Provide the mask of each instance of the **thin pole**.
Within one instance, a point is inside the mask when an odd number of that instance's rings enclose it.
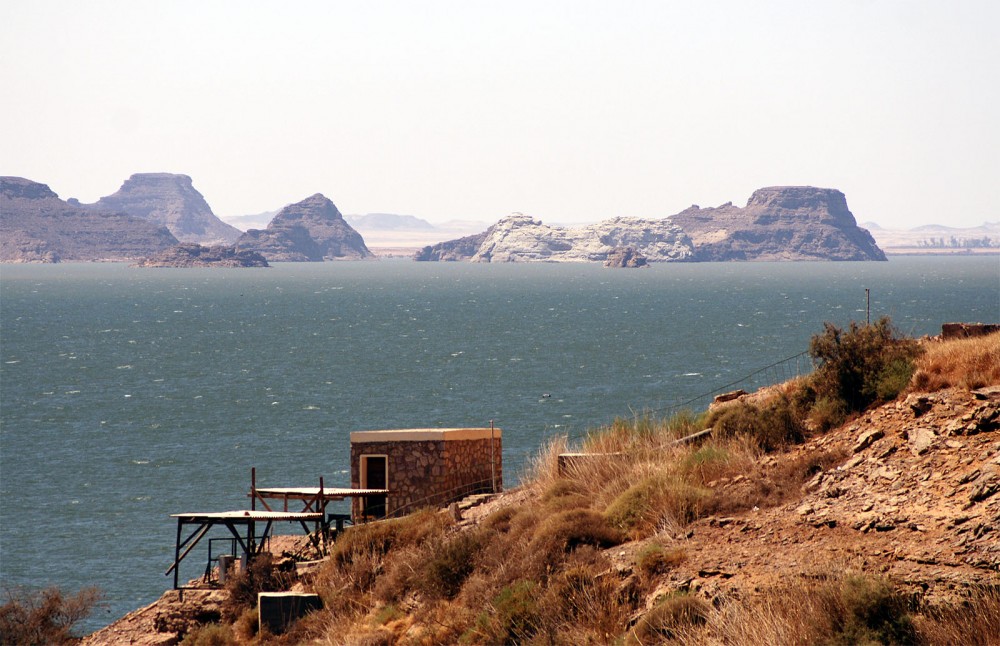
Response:
[[[496,493],[495,464],[495,451],[494,428],[494,420],[490,419],[491,438],[490,450],[491,456],[491,488],[493,493]]]
[[[866,324],[870,326],[870,288],[865,288],[866,296]]]

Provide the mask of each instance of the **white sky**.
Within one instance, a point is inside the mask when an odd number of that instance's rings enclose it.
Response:
[[[931,223],[968,227],[999,219],[1000,163],[1000,1],[908,1],[858,0],[593,2],[436,0],[285,2],[35,0],[0,3],[0,172],[48,183],[60,196],[90,202],[115,191],[132,172],[187,173],[220,217],[258,213],[323,192],[345,213],[386,212],[413,214],[437,222],[454,218],[492,221],[517,210],[553,223],[590,222],[614,216],[664,217],[692,205],[744,204],[754,189],[769,185],[804,184],[841,189],[857,219],[899,229]]]

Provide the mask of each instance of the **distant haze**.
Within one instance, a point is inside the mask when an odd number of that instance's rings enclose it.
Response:
[[[517,210],[552,223],[594,222],[615,216],[664,217],[692,205],[744,204],[755,188],[777,185],[808,185],[841,189],[858,221],[899,229],[934,223],[963,228],[1000,220],[995,189],[1000,175],[1000,38],[1000,3],[990,0],[846,0],[842,2],[744,1],[527,2],[405,1],[269,3],[40,0],[0,4],[0,77],[5,100],[0,103],[0,172],[46,183],[62,197],[91,202],[115,192],[133,172],[165,172],[189,174],[215,213],[227,219],[277,208],[321,191],[345,213],[410,213],[435,224],[449,220],[494,221]]]

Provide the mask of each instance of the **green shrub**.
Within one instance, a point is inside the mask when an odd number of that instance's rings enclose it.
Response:
[[[588,545],[600,548],[607,548],[623,543],[626,537],[617,529],[609,525],[604,516],[591,510],[574,509],[568,511],[557,513],[543,520],[538,526],[532,539],[529,551],[558,560],[560,552],[565,554],[582,545]]]
[[[714,429],[714,436],[721,438],[745,437],[752,439],[764,452],[772,452],[803,441],[805,434],[801,418],[791,401],[785,396],[773,398],[763,407],[743,402],[738,402],[721,408],[710,415],[708,424]]]
[[[0,608],[0,644],[10,645],[33,644],[57,644],[72,643],[76,640],[71,632],[76,623],[87,617],[100,602],[103,594],[96,588],[86,588],[73,595],[65,595],[59,588],[51,587],[35,592],[19,589],[5,591],[6,600]]]
[[[532,581],[525,580],[504,588],[493,601],[495,623],[493,634],[498,643],[522,643],[531,639],[541,628],[542,619],[538,604],[539,592],[539,585]]]
[[[827,592],[827,602],[830,615],[833,620],[833,636],[828,643],[845,645],[870,643],[891,644],[912,644],[918,641],[906,598],[895,590],[891,583],[884,579],[862,576],[848,576],[837,586],[831,586]]]
[[[700,517],[702,510],[702,503],[711,495],[709,490],[676,477],[658,474],[644,478],[624,491],[609,504],[605,511],[605,516],[613,527],[630,532],[634,538],[653,532],[664,518],[669,518],[680,524],[686,524]]]
[[[811,338],[809,353],[819,364],[811,381],[817,397],[841,401],[849,413],[863,411],[873,403],[891,400],[905,387],[913,370],[913,361],[920,351],[915,340],[901,337],[892,325],[888,317],[883,317],[874,323],[863,325],[853,322],[844,330],[830,323],[824,323],[824,332]]]

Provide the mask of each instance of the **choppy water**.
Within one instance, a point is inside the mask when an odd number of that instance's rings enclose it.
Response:
[[[314,485],[322,474],[329,485],[348,486],[349,433],[353,430],[496,425],[504,430],[505,481],[513,485],[527,458],[552,434],[576,436],[617,416],[666,406],[710,391],[778,359],[800,353],[825,321],[865,320],[865,289],[870,288],[872,317],[888,314],[905,333],[937,334],[943,321],[1000,321],[1000,259],[995,257],[895,258],[888,263],[792,263],[670,264],[639,271],[614,271],[591,265],[480,265],[399,261],[280,265],[264,270],[152,270],[113,265],[3,266],[0,279],[0,586],[56,584],[70,590],[94,583],[106,591],[109,606],[85,626],[92,630],[159,596],[172,582],[163,573],[172,560],[175,526],[169,513],[243,508],[252,465],[266,486]],[[195,577],[203,563],[192,555],[183,575]]]

